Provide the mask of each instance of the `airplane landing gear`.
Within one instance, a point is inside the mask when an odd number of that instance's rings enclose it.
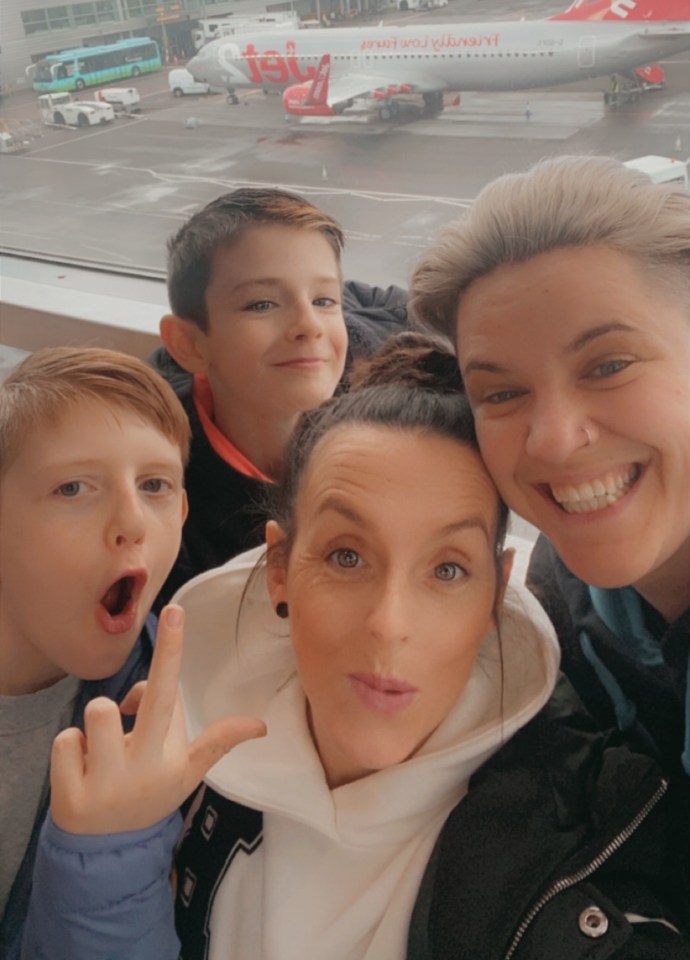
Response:
[[[444,110],[443,94],[440,90],[435,92],[423,94],[424,110],[425,115],[430,116],[435,116]]]
[[[227,95],[227,103],[232,105],[236,105],[240,102],[235,92],[234,88],[228,88]]]
[[[379,118],[385,122],[394,122],[398,120],[400,116],[400,106],[395,100],[388,100],[383,102],[379,108]]]

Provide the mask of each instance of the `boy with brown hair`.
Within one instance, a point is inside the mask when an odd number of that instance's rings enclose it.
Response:
[[[168,293],[172,312],[161,320],[160,331],[164,346],[155,353],[151,362],[171,383],[189,416],[192,432],[191,455],[185,478],[190,507],[181,553],[163,592],[164,600],[189,578],[263,542],[265,488],[279,473],[286,443],[301,413],[317,406],[338,389],[352,357],[374,352],[380,341],[406,321],[405,293],[397,287],[384,291],[361,284],[343,284],[341,261],[344,238],[339,224],[304,198],[283,189],[243,187],[218,198],[193,215],[168,242]]]
[[[83,726],[85,706],[95,697],[106,696],[120,703],[133,684],[148,674],[156,621],[148,613],[177,555],[186,508],[183,480],[189,445],[189,423],[170,386],[142,361],[114,351],[91,348],[48,348],[28,356],[0,386],[0,956],[5,960],[18,957],[29,897],[37,837],[48,808],[48,767],[53,737],[67,726]]]

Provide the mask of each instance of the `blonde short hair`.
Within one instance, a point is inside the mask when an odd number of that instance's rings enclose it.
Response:
[[[612,247],[637,259],[650,275],[670,287],[672,293],[690,300],[690,193],[653,183],[647,176],[609,157],[564,156],[539,162],[526,172],[502,176],[484,187],[465,216],[447,225],[414,267],[410,288],[410,309],[415,321],[456,341],[456,311],[464,293],[474,281],[503,265],[518,263],[560,248],[600,245]]]

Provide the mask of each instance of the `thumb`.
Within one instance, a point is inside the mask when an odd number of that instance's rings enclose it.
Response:
[[[263,737],[267,732],[265,723],[257,718],[246,716],[225,717],[213,723],[193,741],[189,748],[188,781],[186,785],[190,793],[196,788],[211,767],[235,746],[246,740]]]

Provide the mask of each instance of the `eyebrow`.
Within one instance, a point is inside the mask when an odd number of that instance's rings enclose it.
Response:
[[[65,461],[54,461],[44,464],[44,469],[59,472],[67,471],[94,470],[100,470],[105,461],[97,459],[76,459]],[[146,461],[142,462],[139,472],[164,472],[173,468],[178,468],[182,469],[181,461],[172,456],[169,460],[164,460]]]
[[[472,515],[464,519],[444,526],[440,531],[441,535],[448,535],[468,529],[478,529],[482,532],[489,543],[491,542],[490,532],[485,519],[478,515]]]
[[[612,332],[635,332],[635,328],[628,324],[618,321],[613,321],[598,326],[586,331],[580,335],[566,347],[565,353],[575,353],[593,341]]]
[[[332,495],[325,498],[318,507],[315,513],[315,517],[318,517],[330,510],[335,512],[361,527],[366,526],[366,521],[358,512],[341,501],[338,497]]]
[[[319,506],[315,513],[316,517],[332,510],[360,527],[365,527],[367,524],[364,518],[354,509],[345,504],[335,496],[328,496]],[[439,536],[445,536],[468,529],[479,529],[484,535],[487,541],[491,542],[490,532],[485,519],[481,516],[475,514],[458,521],[450,523],[441,528],[439,532]]]
[[[564,354],[575,354],[593,341],[612,332],[636,332],[636,328],[620,321],[613,321],[596,326],[583,332],[564,348]],[[473,372],[480,371],[503,374],[508,372],[508,368],[489,361],[476,360],[470,361],[462,372],[464,377]]]
[[[284,283],[284,279],[269,277],[256,277],[243,280],[234,285],[233,290],[241,290],[248,288],[260,286],[277,287]],[[341,281],[338,275],[334,274],[310,278],[311,281],[319,284],[332,282],[340,285]]]

